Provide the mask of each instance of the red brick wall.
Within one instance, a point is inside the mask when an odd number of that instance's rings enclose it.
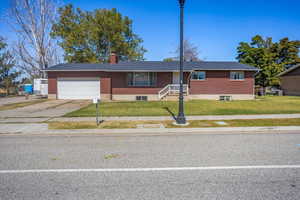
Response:
[[[101,72],[75,72],[77,71],[72,72],[68,71],[69,72],[48,72],[48,83],[49,81],[48,90],[49,94],[57,94],[57,78],[68,77],[100,77],[101,85],[101,93],[104,94],[156,94],[164,87],[168,84],[172,83],[172,72],[167,72],[157,73],[157,85],[154,87],[134,87],[128,86],[127,81],[127,72],[115,72],[111,73]]]
[[[104,94],[110,94],[112,93],[111,82],[111,77],[105,77],[100,79],[101,85],[101,93]]]
[[[49,77],[48,75],[48,94],[57,94],[57,81],[56,77]]]
[[[191,80],[190,83],[190,94],[253,94],[254,84],[254,72],[245,72],[245,80],[231,80],[230,77],[230,71],[206,71],[206,80],[201,81],[199,80]]]
[[[104,94],[156,94],[164,87],[168,84],[172,84],[172,72],[161,72],[157,73],[157,85],[154,87],[134,87],[128,86],[127,81],[127,72],[114,72],[110,73],[106,72],[72,72],[48,72],[48,90],[49,94],[57,94],[57,78],[64,77],[100,77],[101,85],[101,93]],[[254,72],[245,72],[245,80],[239,81],[230,80],[230,71],[206,71],[206,80],[204,81],[191,80],[189,84],[190,84],[190,94],[253,94],[254,78],[253,79]],[[189,77],[189,73],[184,73],[185,80]]]
[[[153,87],[144,87],[128,86],[127,81],[127,73],[125,72],[114,72],[116,73],[112,73],[112,94],[158,94],[158,92],[168,84],[172,83],[172,73],[170,72],[163,72],[157,73],[157,85]]]

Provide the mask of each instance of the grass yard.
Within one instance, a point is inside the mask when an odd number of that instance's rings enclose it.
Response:
[[[97,126],[95,122],[49,122],[49,128],[52,129],[122,129],[135,128],[141,124],[163,124],[167,128],[198,128],[221,127],[242,127],[265,126],[300,126],[300,119],[258,119],[254,120],[223,120],[227,125],[221,125],[217,124],[215,120],[193,120],[188,122],[191,123],[187,126],[181,127],[183,126],[177,126],[173,125],[173,121],[106,121]]]
[[[281,97],[275,96],[266,96],[268,97],[259,98],[255,100],[223,102],[211,100],[194,100],[185,102],[185,111],[186,115],[228,115],[251,114],[285,114],[300,113],[300,97],[285,96]],[[178,103],[173,101],[158,101],[156,102],[104,102],[100,104],[100,112],[102,116],[168,116],[172,114],[177,114],[178,107]],[[95,116],[95,105],[91,104],[89,106],[65,115],[67,117],[88,117]]]
[[[41,103],[47,101],[46,99],[39,99],[37,100],[33,100],[21,102],[17,103],[5,104],[1,106],[0,107],[0,111],[8,110],[24,107],[32,105],[39,103]]]

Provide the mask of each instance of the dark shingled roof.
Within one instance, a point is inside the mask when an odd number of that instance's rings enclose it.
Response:
[[[179,71],[179,62],[173,62],[151,61],[136,61],[134,62],[120,62],[117,64],[86,64],[82,63],[82,64],[78,63],[74,64],[70,63],[71,64],[61,64],[53,66],[44,71],[105,71],[109,72],[118,71],[142,71],[165,72]],[[258,69],[254,67],[236,62],[211,62],[202,61],[198,62],[184,62],[184,71],[205,70],[233,70],[254,71],[258,71]]]

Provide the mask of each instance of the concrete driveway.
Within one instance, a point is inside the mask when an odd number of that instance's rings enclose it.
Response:
[[[29,96],[28,100],[27,98],[26,100],[25,96],[18,96],[14,97],[0,97],[0,106],[2,106],[6,104],[10,104],[17,103],[26,102],[39,99],[39,97],[33,96]]]
[[[87,105],[91,102],[87,100],[50,100],[48,101],[20,108],[9,110],[0,111],[0,122],[37,122],[44,121],[51,118],[55,117],[59,117],[65,114],[79,109]]]

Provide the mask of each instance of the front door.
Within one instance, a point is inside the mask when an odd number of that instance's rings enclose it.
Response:
[[[173,72],[173,84],[179,84],[180,82],[180,76],[179,72]]]

